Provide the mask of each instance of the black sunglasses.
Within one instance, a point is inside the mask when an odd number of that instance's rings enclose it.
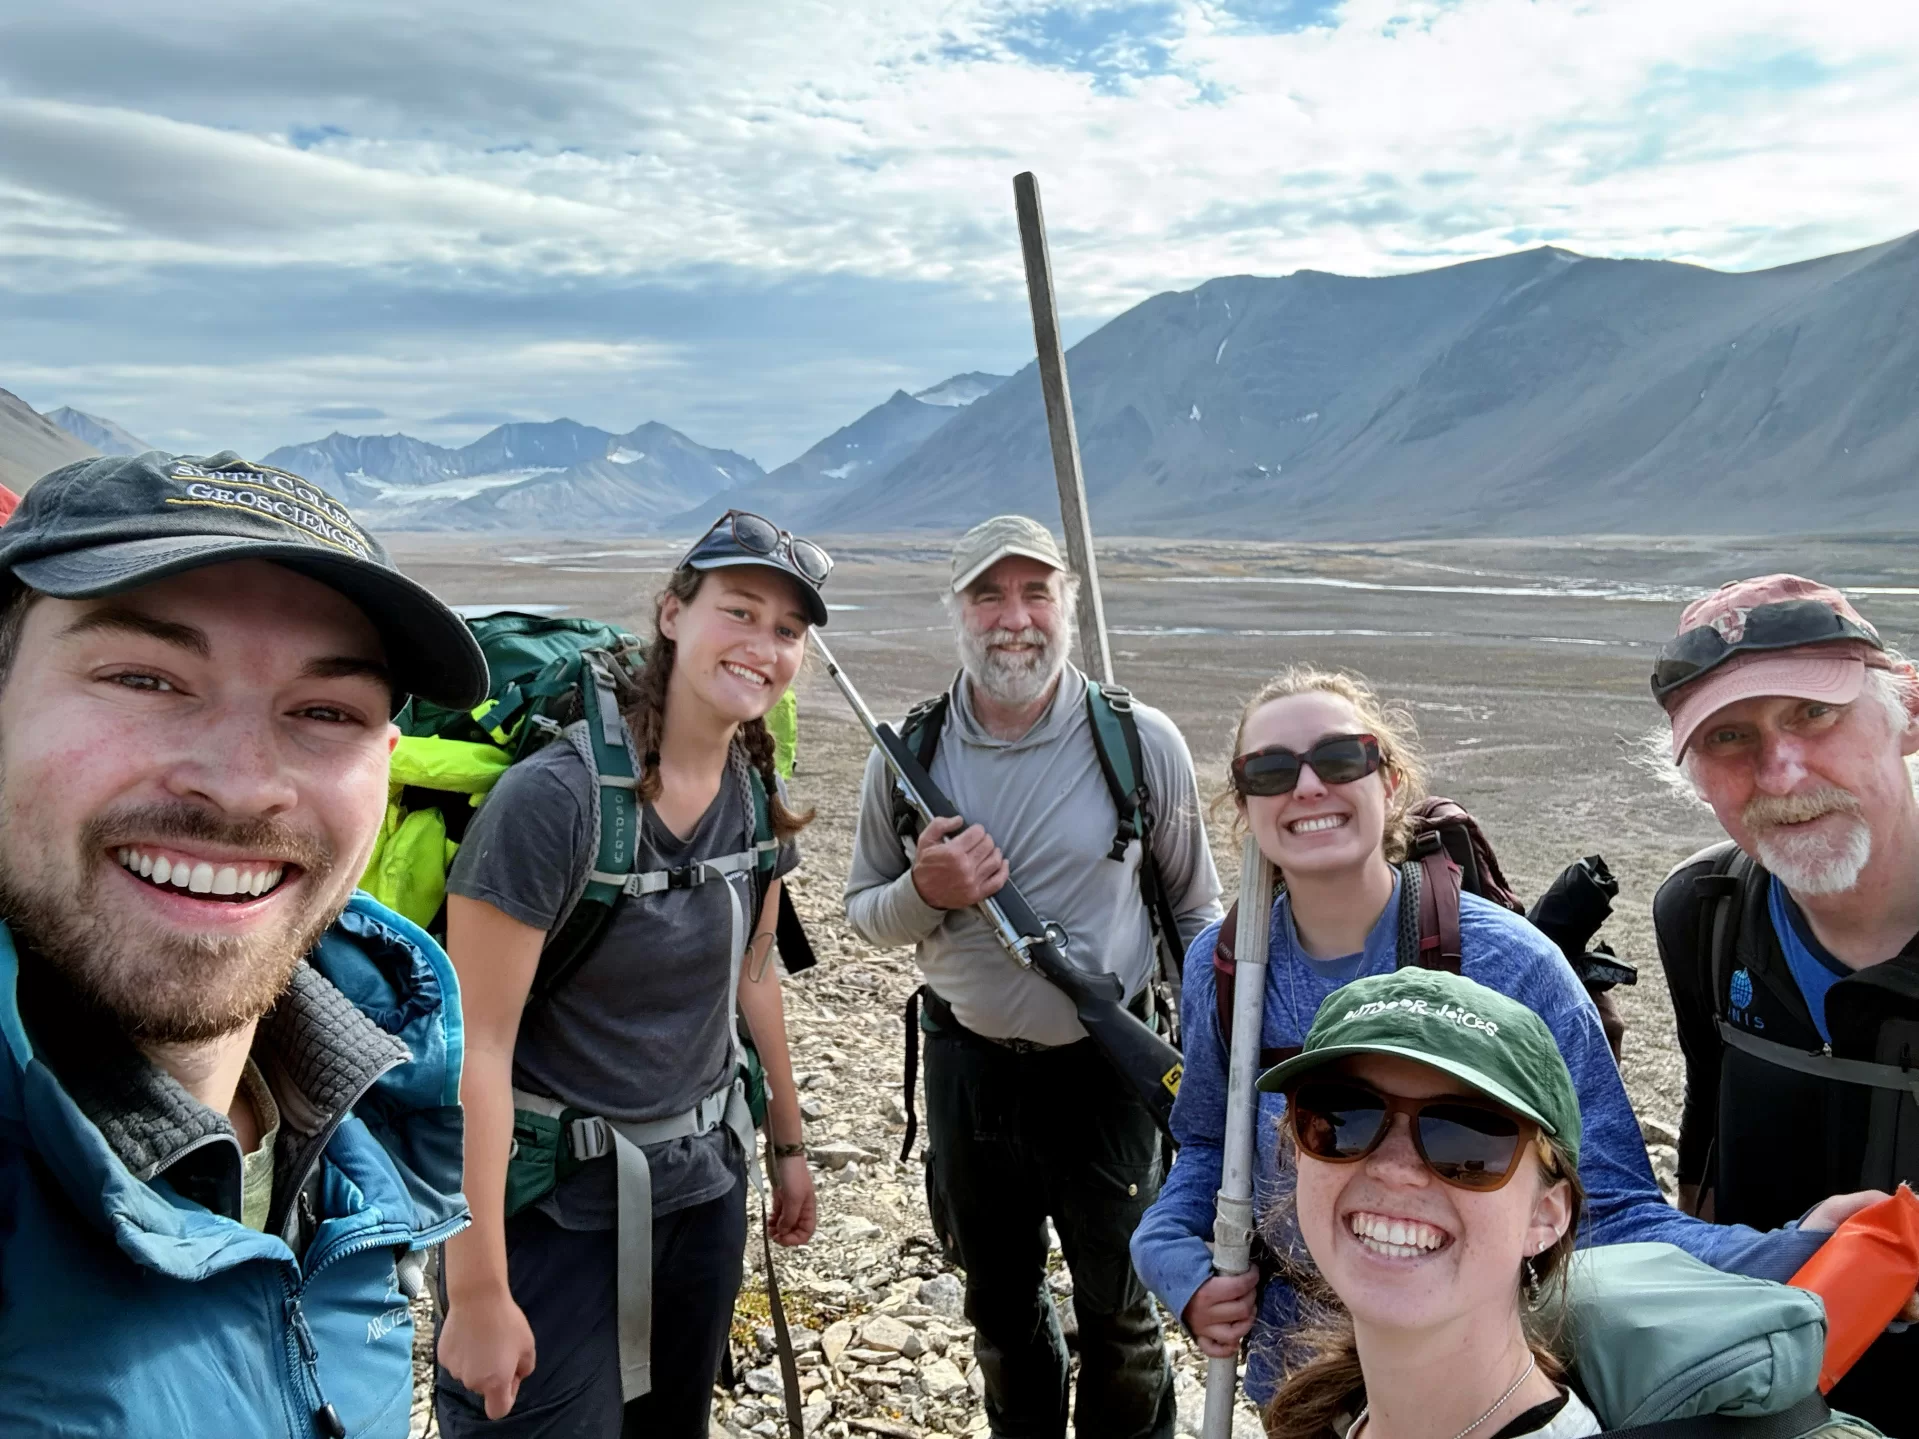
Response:
[[[1307,1079],[1288,1095],[1288,1117],[1300,1152],[1329,1163],[1356,1163],[1376,1151],[1388,1136],[1395,1113],[1408,1115],[1413,1146],[1428,1169],[1441,1181],[1458,1188],[1482,1193],[1502,1189],[1519,1167],[1519,1157],[1527,1141],[1538,1134],[1537,1126],[1492,1103],[1457,1097],[1412,1100],[1384,1094],[1354,1080]]]
[[[1660,700],[1741,653],[1760,652],[1851,640],[1881,651],[1885,647],[1876,632],[1847,618],[1818,600],[1795,599],[1754,606],[1736,623],[1696,626],[1682,632],[1662,648],[1655,663],[1651,683],[1652,693]]]
[[[816,586],[824,582],[833,568],[834,562],[825,550],[811,541],[795,536],[759,515],[739,510],[729,510],[709,530],[700,543],[728,526],[735,544],[750,554],[776,558],[783,552],[797,572]]]
[[[1292,792],[1297,787],[1303,767],[1310,766],[1323,783],[1333,785],[1351,783],[1378,770],[1383,759],[1378,738],[1369,734],[1329,736],[1321,739],[1303,754],[1277,745],[1235,756],[1230,767],[1234,789],[1243,796],[1274,796]]]

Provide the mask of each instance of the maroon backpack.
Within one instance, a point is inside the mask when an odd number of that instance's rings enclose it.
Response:
[[[1429,797],[1411,809],[1412,853],[1401,867],[1402,905],[1400,964],[1461,973],[1460,893],[1468,891],[1523,916],[1526,909],[1510,888],[1491,847],[1474,818],[1449,798]],[[1217,1015],[1222,1042],[1230,1047],[1236,978],[1235,946],[1237,901],[1223,919],[1214,952]],[[1266,1069],[1298,1054],[1298,1047],[1262,1048],[1259,1067]],[[1416,944],[1410,917],[1411,890],[1418,890]]]

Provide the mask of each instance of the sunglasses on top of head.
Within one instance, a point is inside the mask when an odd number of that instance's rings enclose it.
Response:
[[[1456,1096],[1413,1100],[1384,1094],[1354,1079],[1306,1079],[1288,1094],[1288,1121],[1300,1152],[1327,1163],[1355,1163],[1374,1153],[1388,1136],[1395,1114],[1408,1115],[1413,1146],[1426,1167],[1443,1183],[1468,1191],[1489,1192],[1503,1188],[1519,1167],[1520,1155],[1540,1131],[1535,1124],[1491,1102]]]
[[[1383,760],[1378,738],[1369,734],[1325,736],[1303,753],[1275,745],[1236,756],[1231,765],[1232,783],[1241,796],[1276,796],[1292,792],[1298,785],[1302,769],[1310,766],[1321,782],[1330,785],[1348,784],[1376,771]]]
[[[816,586],[823,583],[831,572],[834,562],[824,549],[809,540],[795,536],[759,515],[739,510],[729,510],[708,530],[708,535],[730,527],[731,537],[740,548],[751,554],[776,558],[783,552],[796,571]]]
[[[1796,599],[1758,605],[1743,613],[1737,625],[1700,625],[1684,631],[1663,646],[1654,667],[1651,685],[1654,696],[1660,700],[1740,655],[1849,641],[1882,652],[1886,646],[1876,632],[1847,618],[1818,600]]]

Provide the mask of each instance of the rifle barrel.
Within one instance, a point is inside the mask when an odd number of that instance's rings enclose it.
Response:
[[[872,742],[889,761],[889,768],[896,768],[888,739],[898,742],[897,737],[875,716],[847,677],[814,626],[808,632],[831,677],[854,711]],[[1010,920],[996,898],[988,897],[975,906],[981,911],[1002,947],[1022,968],[1032,968],[1031,943]],[[901,791],[926,824],[941,817],[912,784],[902,784]]]

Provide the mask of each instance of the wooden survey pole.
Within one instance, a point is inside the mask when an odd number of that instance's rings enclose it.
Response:
[[[1014,177],[1016,207],[1035,335],[1038,362],[1068,556],[1080,580],[1077,618],[1082,652],[1088,673],[1109,684],[1114,678],[1062,344],[1049,255],[1036,176],[1028,171]]]

